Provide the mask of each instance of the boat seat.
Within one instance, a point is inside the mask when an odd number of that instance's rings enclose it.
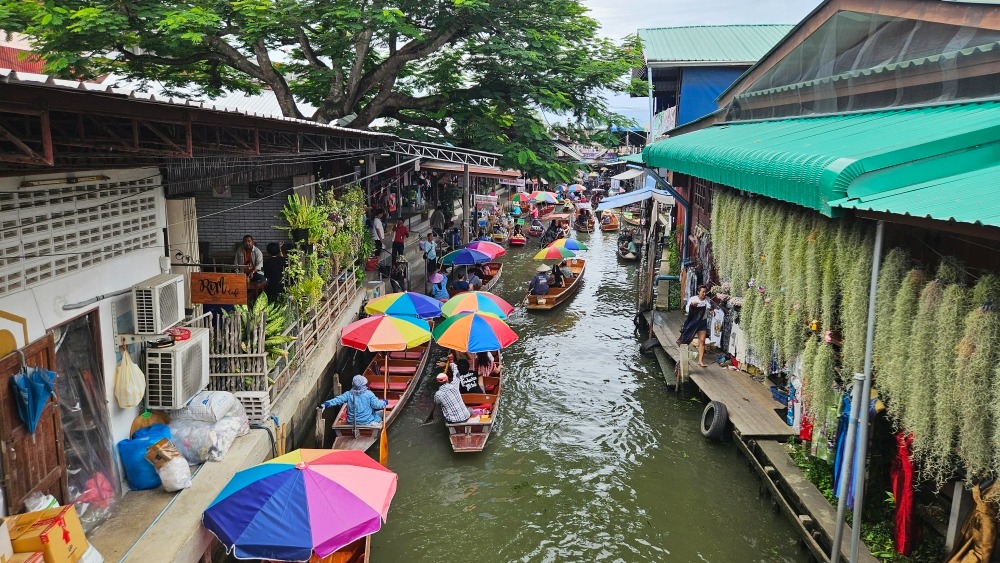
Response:
[[[396,381],[390,380],[389,385],[389,391],[402,391],[406,389],[408,382]],[[377,390],[380,391],[384,390],[384,382],[381,381],[377,382],[370,382],[369,387],[373,392]]]
[[[395,365],[390,365],[388,371],[389,375],[414,375],[418,366]],[[384,366],[379,366],[371,371],[377,376],[383,376]]]
[[[395,351],[390,353],[390,359],[420,359],[424,352],[422,351]]]

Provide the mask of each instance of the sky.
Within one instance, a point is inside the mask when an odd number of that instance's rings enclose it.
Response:
[[[610,38],[619,39],[641,28],[670,27],[701,25],[744,24],[796,24],[820,4],[820,0],[591,0],[581,0],[591,11],[590,16],[601,23],[601,34]],[[634,119],[642,126],[648,124],[648,99],[623,96],[611,96],[608,100],[612,110]]]

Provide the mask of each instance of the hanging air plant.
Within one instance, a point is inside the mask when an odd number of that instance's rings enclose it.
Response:
[[[818,219],[812,218],[807,221],[808,229],[806,236],[806,247],[804,264],[806,275],[806,290],[804,302],[804,312],[807,318],[819,318],[823,279],[821,266],[823,262],[821,242],[817,226]]]
[[[908,392],[915,375],[908,372],[908,356],[911,351],[912,325],[917,311],[920,293],[925,283],[925,275],[922,270],[914,269],[907,273],[895,298],[890,328],[891,333],[887,363],[879,370],[879,383],[887,398],[891,417],[898,427],[905,414],[905,408],[908,403]]]
[[[822,276],[821,312],[820,319],[824,330],[830,331],[834,329],[838,320],[837,309],[839,305],[839,295],[837,289],[838,284],[837,279],[838,274],[837,269],[836,257],[832,249],[828,246],[825,250],[823,257]]]
[[[945,284],[965,284],[965,273],[964,265],[957,257],[947,256],[940,261],[936,275],[936,279]]]
[[[886,365],[890,357],[890,345],[892,341],[892,333],[891,328],[895,299],[905,276],[910,267],[910,259],[908,253],[900,248],[895,248],[888,253],[884,260],[880,270],[876,294],[876,327],[874,349],[874,368],[881,374],[882,367]],[[884,387],[883,377],[879,375],[879,384]]]
[[[845,255],[841,256],[842,263],[846,268],[840,279],[840,293],[842,297],[841,320],[842,342],[842,370],[849,375],[863,371],[867,330],[869,292],[871,277],[871,263],[873,243],[867,232],[859,227],[853,229],[848,244],[849,250],[843,249]]]
[[[916,316],[913,322],[907,358],[909,383],[902,425],[913,436],[912,449],[914,459],[921,464],[930,456],[935,432],[934,402],[937,394],[935,386],[936,379],[929,370],[934,360],[934,347],[940,331],[937,322],[939,311],[943,298],[943,284],[935,280],[925,285],[920,296]]]
[[[928,454],[923,460],[922,473],[940,487],[954,474],[956,441],[961,421],[961,410],[958,400],[958,368],[955,358],[957,345],[960,339],[963,320],[970,310],[969,290],[957,284],[945,287],[935,322],[938,332],[934,343],[933,360],[928,371],[935,380],[935,395],[933,401],[934,435]]]
[[[1000,293],[1000,278],[990,275],[982,277],[973,290],[973,309],[965,318],[963,335],[957,346],[958,396],[961,423],[958,444],[958,453],[970,477],[977,478],[993,467],[996,462],[995,426],[996,414],[994,380],[997,362],[1000,357],[1000,310],[994,306]]]
[[[812,393],[810,404],[810,410],[814,413],[824,413],[828,407],[837,406],[839,394],[836,388],[835,353],[831,343],[818,343],[808,376],[812,381],[809,388]]]
[[[802,381],[803,388],[802,389],[803,399],[807,413],[812,413],[815,411],[811,407],[815,393],[811,371],[818,347],[819,343],[818,339],[814,336],[810,336],[806,341],[800,358],[797,364],[800,370],[798,374]]]

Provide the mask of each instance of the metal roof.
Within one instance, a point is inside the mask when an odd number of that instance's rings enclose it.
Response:
[[[622,207],[648,199],[653,198],[657,201],[669,205],[673,205],[675,200],[669,192],[653,188],[647,187],[640,189],[609,197],[602,199],[598,206],[597,211],[602,211]]]
[[[765,25],[734,25],[700,26],[638,29],[638,35],[643,45],[644,58],[648,64],[656,66],[688,66],[702,64],[752,64],[756,62],[784,37],[794,26],[784,24],[769,24]]]
[[[849,197],[831,202],[831,207],[848,208],[867,211],[876,211],[916,217],[1000,227],[1000,165],[994,165],[969,172],[945,177],[870,195],[856,198]]]
[[[651,166],[665,168],[740,189],[811,208],[829,216],[836,214],[830,203],[848,197],[859,197],[916,184],[949,175],[969,172],[994,163],[1000,150],[1000,101],[973,102],[778,120],[724,123],[654,143],[643,150],[643,160]]]

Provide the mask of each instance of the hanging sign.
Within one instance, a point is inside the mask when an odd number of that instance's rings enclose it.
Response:
[[[497,205],[498,198],[497,196],[483,195],[476,194],[474,197],[474,204],[479,207],[486,205]]]
[[[499,179],[499,185],[506,185],[515,186],[523,188],[525,184],[525,179],[521,178],[512,178],[504,177]]]
[[[247,291],[247,276],[242,273],[212,273],[196,272],[191,274],[190,294],[192,303],[213,304],[246,305],[248,300]]]

